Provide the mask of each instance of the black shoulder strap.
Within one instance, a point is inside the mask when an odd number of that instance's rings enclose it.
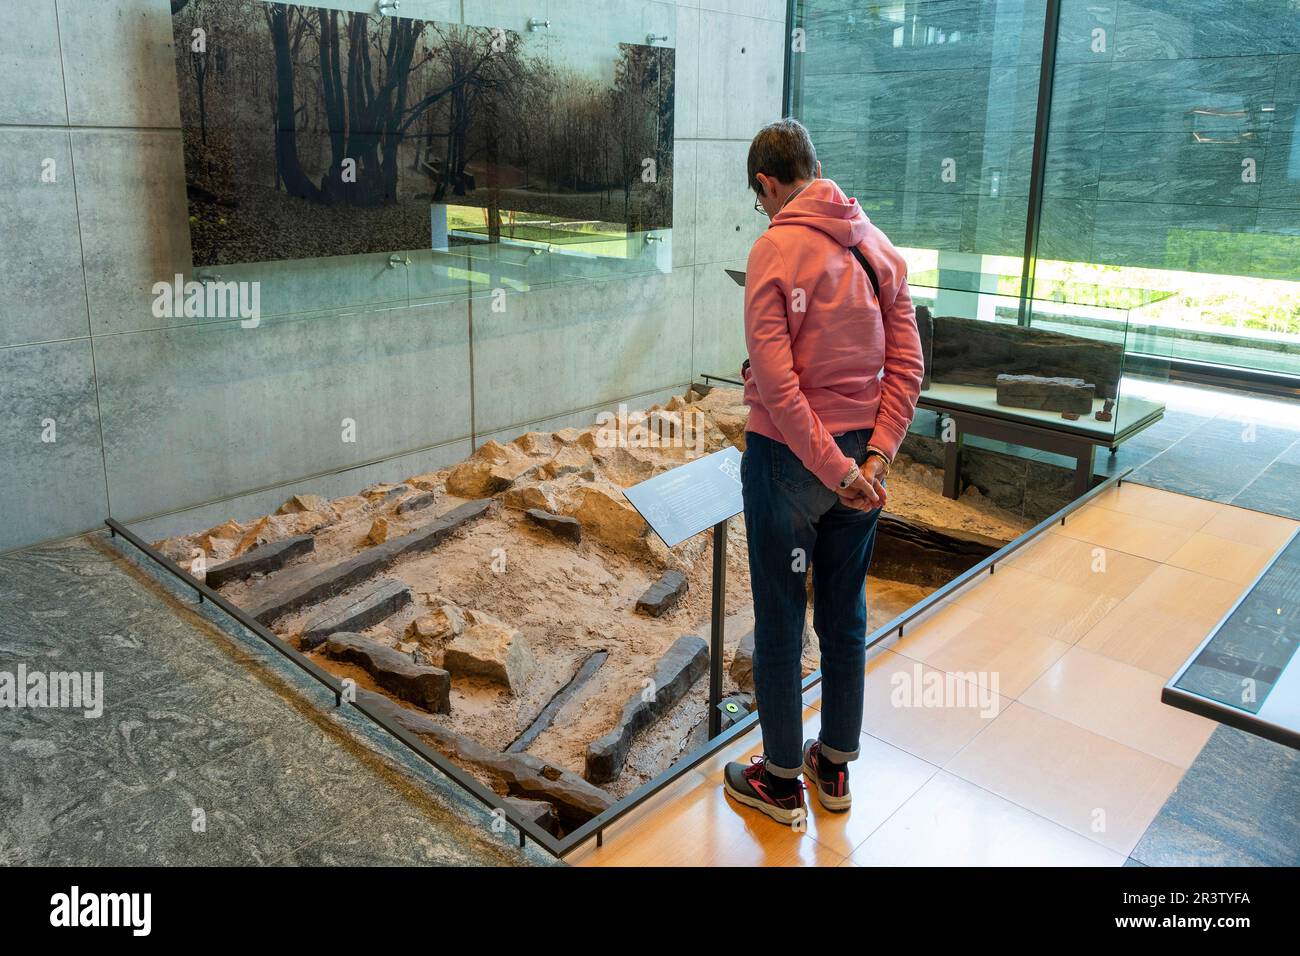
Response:
[[[865,271],[868,277],[878,302],[880,299],[880,287],[878,278],[872,266],[862,251],[856,246],[850,246],[850,251]]]

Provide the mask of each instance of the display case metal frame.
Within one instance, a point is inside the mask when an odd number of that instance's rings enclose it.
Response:
[[[120,537],[195,594],[199,603],[208,602],[333,693],[336,707],[351,706],[516,829],[521,849],[529,838],[551,855],[561,860],[592,839],[602,846],[605,830],[665,788],[756,727],[759,714],[753,711],[615,804],[561,839],[525,817],[504,799],[474,778],[470,773],[383,714],[359,701],[346,699],[344,683],[244,611],[178,565],[114,518],[104,519],[111,536]],[[1057,523],[1063,524],[1071,513],[1111,487],[1119,485],[1130,474],[1128,470],[1116,474],[1061,509],[899,615],[866,636],[868,649],[893,635],[902,636],[907,625],[986,572],[994,574],[996,566]],[[820,669],[802,679],[804,693],[822,681]]]
[[[1269,693],[1270,698],[1281,692],[1276,699],[1284,702],[1282,707],[1269,707],[1268,697],[1256,713],[1238,708],[1179,686],[1184,676],[1216,638],[1241,606],[1279,562],[1286,551],[1300,536],[1299,529],[1291,534],[1281,548],[1276,552],[1164,686],[1161,693],[1161,701],[1166,704],[1300,751],[1300,722],[1295,719],[1300,712],[1300,657],[1292,657]],[[1293,720],[1278,720],[1279,710]]]

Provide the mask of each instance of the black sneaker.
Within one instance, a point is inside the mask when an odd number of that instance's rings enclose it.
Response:
[[[753,757],[749,767],[736,762],[727,763],[724,770],[724,789],[728,796],[740,803],[759,810],[785,825],[792,825],[807,818],[803,796],[803,783],[797,778],[780,782],[766,771],[766,755]]]
[[[843,812],[850,809],[852,800],[849,788],[847,764],[830,766],[828,761],[821,759],[820,740],[809,740],[804,743],[803,772],[811,787],[815,788],[820,803],[826,809],[835,812]]]

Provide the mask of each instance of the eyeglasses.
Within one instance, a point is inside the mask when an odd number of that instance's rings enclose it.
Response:
[[[761,197],[756,195],[754,206],[755,211],[766,217],[769,215],[761,203]]]

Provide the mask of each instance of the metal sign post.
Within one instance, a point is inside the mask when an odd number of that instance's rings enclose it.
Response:
[[[732,445],[717,452],[694,460],[625,490],[625,495],[664,543],[670,548],[709,528],[713,527],[713,558],[710,643],[709,732],[710,740],[721,733],[721,702],[725,615],[727,522],[743,510],[740,476],[740,451]]]

